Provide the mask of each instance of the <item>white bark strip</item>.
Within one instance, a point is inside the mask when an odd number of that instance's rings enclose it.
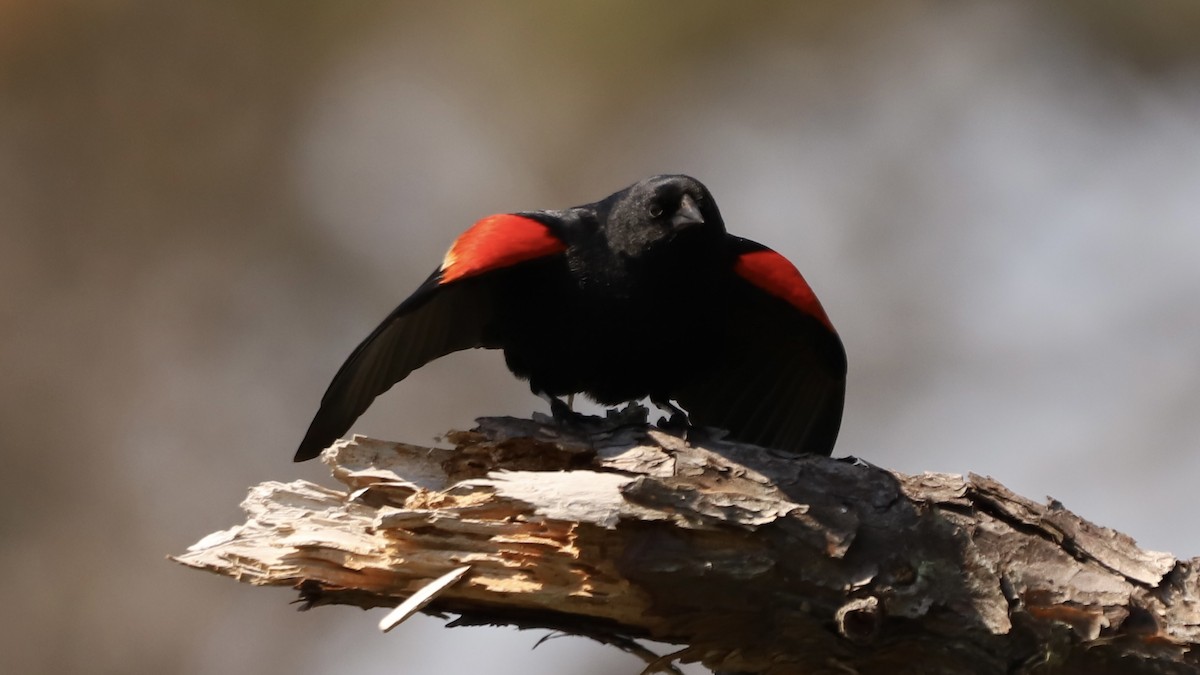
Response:
[[[379,623],[379,629],[383,632],[388,632],[426,606],[447,588],[457,582],[470,570],[470,566],[463,566],[445,574],[423,587],[386,615]]]

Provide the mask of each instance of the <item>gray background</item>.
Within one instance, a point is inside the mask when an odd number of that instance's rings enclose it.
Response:
[[[530,650],[542,631],[442,628],[439,620],[419,619],[384,637],[373,628],[378,615],[340,607],[297,614],[288,590],[252,588],[169,564],[164,556],[242,518],[236,506],[251,483],[304,477],[329,482],[319,464],[295,466],[289,460],[331,375],[355,343],[430,272],[456,234],[483,214],[589,202],[648,174],[686,171],[710,185],[733,232],[771,244],[803,269],[844,337],[851,363],[846,421],[838,450],[899,470],[988,473],[1030,498],[1052,495],[1087,517],[1183,557],[1200,556],[1200,524],[1191,516],[1200,468],[1200,10],[1194,2],[1054,2],[578,3],[202,2],[16,0],[0,3],[0,329],[0,670],[10,673],[634,673],[634,658],[570,637]],[[354,430],[419,443],[485,414],[526,414],[544,406],[509,376],[496,352],[448,357],[418,372],[377,403]]]

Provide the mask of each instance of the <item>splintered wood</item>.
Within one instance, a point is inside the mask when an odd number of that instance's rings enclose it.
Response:
[[[456,623],[503,623],[559,629],[619,643],[642,637],[684,645],[674,657],[722,670],[756,673],[1190,673],[1200,672],[1200,562],[1142,550],[1125,535],[1093,525],[1054,502],[1044,505],[1019,497],[989,478],[942,474],[898,475],[858,461],[793,456],[709,437],[693,429],[688,440],[646,426],[598,420],[569,431],[528,419],[485,418],[476,430],[448,435],[452,448],[429,448],[357,437],[339,442],[321,456],[344,489],[330,489],[304,481],[259,484],[243,502],[247,522],[204,538],[174,560],[254,584],[295,586],[308,606],[336,603],[395,608],[380,624],[388,630],[418,610],[459,614]]]

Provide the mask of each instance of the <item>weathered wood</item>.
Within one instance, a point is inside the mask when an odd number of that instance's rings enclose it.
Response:
[[[537,421],[487,417],[475,431],[449,433],[450,450],[363,439],[339,442],[321,457],[346,489],[331,489],[303,481],[259,484],[243,503],[248,522],[204,538],[175,560],[252,583],[297,586],[309,606],[331,603],[393,607],[440,577],[427,611],[458,613],[462,623],[497,622],[556,628],[620,642],[640,636],[685,645],[674,657],[722,670],[756,673],[1192,673],[1200,671],[1200,561],[1140,550],[1129,537],[1084,521],[1055,502],[1039,504],[1017,496],[987,477],[942,474],[900,475],[858,461],[792,456],[692,433],[688,440],[642,425],[597,420],[569,433]],[[448,574],[463,566],[471,568],[458,581]]]

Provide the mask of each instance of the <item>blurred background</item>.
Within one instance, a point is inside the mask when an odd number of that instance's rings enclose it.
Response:
[[[1051,494],[1082,515],[1182,557],[1200,556],[1200,520],[1194,518],[1200,447],[1200,9],[1194,1],[921,2],[910,0],[787,3],[669,2],[344,3],[268,0],[190,2],[3,0],[0,4],[0,387],[0,670],[6,673],[637,673],[636,659],[578,638],[558,639],[531,651],[542,631],[443,628],[437,619],[414,620],[388,636],[375,631],[378,614],[339,607],[296,613],[290,590],[253,588],[166,562],[208,532],[242,522],[238,504],[252,483],[301,477],[331,483],[320,465],[289,461],[331,376],[356,343],[431,271],[457,232],[487,213],[583,204],[656,172],[689,172],[712,188],[732,231],[773,245],[801,267],[842,333],[851,360],[847,412],[839,450],[895,470],[987,473],[1034,500]],[[506,372],[499,353],[458,354],[425,368],[377,402],[354,431],[420,443],[482,415],[525,414],[545,407]]]

